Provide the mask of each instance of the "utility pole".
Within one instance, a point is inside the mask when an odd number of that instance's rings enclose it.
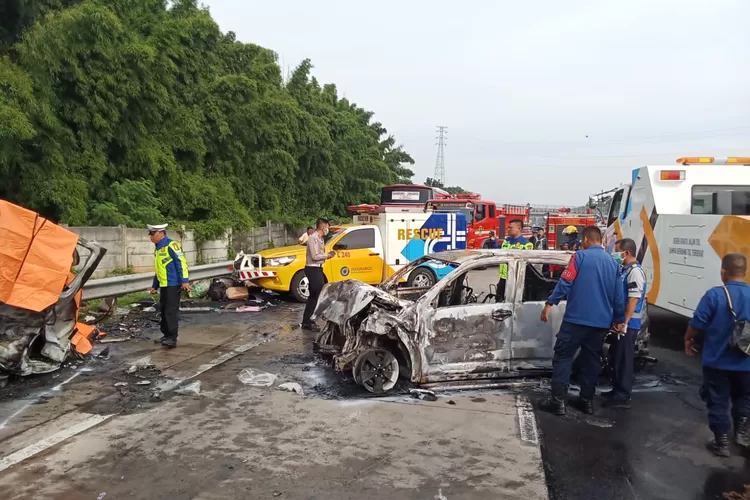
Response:
[[[438,146],[434,175],[434,179],[439,182],[444,186],[446,181],[445,176],[445,168],[444,149],[447,139],[447,126],[438,126],[437,129],[436,145]]]

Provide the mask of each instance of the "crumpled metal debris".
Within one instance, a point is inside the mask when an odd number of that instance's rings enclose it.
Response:
[[[177,388],[174,392],[180,395],[192,395],[196,396],[200,395],[201,389],[201,381],[197,380],[184,385]]]
[[[433,402],[438,400],[437,395],[432,391],[421,389],[411,389],[410,394],[413,398]]]

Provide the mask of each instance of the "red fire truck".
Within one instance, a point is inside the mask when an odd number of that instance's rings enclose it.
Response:
[[[488,237],[490,231],[494,231],[498,239],[503,239],[507,231],[508,224],[514,219],[520,219],[524,221],[526,230],[530,233],[528,226],[530,219],[530,211],[528,207],[512,205],[503,205],[499,207],[495,202],[483,200],[479,193],[454,194],[445,197],[428,200],[424,205],[425,211],[463,213],[467,221],[467,249],[481,248],[482,244]]]
[[[591,225],[596,225],[596,214],[573,214],[562,211],[557,213],[548,213],[546,216],[546,230],[549,249],[560,249],[562,244],[566,241],[563,231],[569,226],[574,226],[578,229],[578,233],[581,234],[584,228]]]

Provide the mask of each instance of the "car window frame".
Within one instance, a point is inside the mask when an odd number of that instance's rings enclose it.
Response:
[[[360,227],[352,228],[348,231],[344,231],[340,238],[333,243],[334,247],[341,244],[344,239],[353,234],[359,232],[367,231],[368,230],[372,232],[372,246],[364,247],[352,248],[340,249],[347,251],[359,250],[368,249],[374,248],[377,242],[376,228],[367,226],[369,227]]]

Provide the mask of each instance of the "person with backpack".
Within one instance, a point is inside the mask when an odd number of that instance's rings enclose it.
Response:
[[[733,426],[736,444],[750,449],[750,286],[745,283],[747,260],[743,254],[731,253],[723,257],[721,265],[721,280],[725,285],[709,289],[701,299],[689,324],[684,341],[686,355],[693,356],[698,352],[697,339],[702,336],[702,350],[703,384],[701,388],[701,396],[707,405],[709,426],[715,438],[707,444],[709,449],[715,456],[730,457],[729,433]]]

